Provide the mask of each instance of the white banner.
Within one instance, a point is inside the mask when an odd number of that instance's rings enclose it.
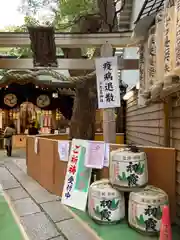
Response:
[[[96,70],[97,87],[98,99],[98,108],[111,108],[120,107],[120,93],[118,75],[118,61],[117,56],[113,57],[99,58],[95,60]]]
[[[86,211],[86,208],[88,193],[91,177],[91,173],[92,169],[90,168],[85,167],[85,160],[86,154],[88,147],[88,141],[84,140],[74,139],[72,141],[70,154],[67,169],[62,196],[61,202],[66,205],[69,206],[76,208],[83,211]]]

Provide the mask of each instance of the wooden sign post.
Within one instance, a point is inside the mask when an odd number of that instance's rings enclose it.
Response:
[[[115,111],[115,107],[120,107],[120,95],[119,84],[117,80],[118,75],[117,70],[117,59],[113,57],[113,48],[108,42],[102,46],[101,49],[101,58],[96,60],[96,68],[97,80],[98,102],[98,107],[103,109],[103,129],[104,141],[107,143],[116,143],[116,126]]]

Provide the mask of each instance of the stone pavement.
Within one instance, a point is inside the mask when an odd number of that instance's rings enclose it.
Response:
[[[51,194],[39,185],[39,184],[26,174],[26,165],[25,158],[18,158],[18,154],[10,158],[4,157],[4,153],[2,150],[0,153],[0,183],[2,187],[9,197],[13,205],[15,211],[19,217],[22,224],[30,240],[94,240],[94,235],[89,232],[80,224],[78,220],[74,218],[71,214],[61,203],[59,197]],[[21,157],[24,157],[23,153]]]

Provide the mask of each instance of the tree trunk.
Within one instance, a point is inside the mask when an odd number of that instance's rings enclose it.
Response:
[[[96,78],[87,81],[80,85],[76,86],[76,95],[74,100],[73,113],[71,120],[70,127],[70,139],[74,138],[79,139],[94,140],[95,134],[95,129],[96,109],[97,105],[96,88]],[[79,32],[83,33],[96,32],[100,29],[100,21],[99,17],[95,16],[90,16],[80,21],[79,26]],[[64,54],[66,58],[72,58],[76,59],[81,58],[82,53],[81,49],[72,48],[70,49],[63,49]],[[70,76],[81,76],[85,75],[90,72],[86,70],[70,70]],[[100,51],[96,50],[96,53],[99,57]]]
[[[73,115],[71,119],[70,130],[70,139],[75,138],[79,139],[94,140],[95,134],[95,126],[96,110],[97,102],[96,95],[93,91],[93,88],[92,88],[95,83],[95,78],[92,85],[91,83],[91,87],[89,82],[87,82],[82,86],[78,86],[76,89],[76,96],[74,102]]]
[[[76,87],[76,96],[74,101],[73,114],[71,119],[70,136],[71,140],[73,138],[81,139],[94,140],[95,134],[96,106],[97,108],[96,84],[96,80],[94,77],[94,81],[90,80],[80,86]],[[91,33],[98,32],[101,28],[101,30],[105,30],[112,31],[113,26],[113,22],[115,11],[114,4],[114,0],[97,0],[98,6],[101,13],[101,17],[97,16],[88,16],[82,19],[79,23],[79,32],[84,33]],[[81,49],[63,49],[66,58],[81,58],[82,53]],[[71,76],[83,75],[87,74],[87,71],[79,71],[75,70],[70,72]],[[94,57],[100,56],[100,50],[96,49]],[[102,18],[103,15],[103,20]]]

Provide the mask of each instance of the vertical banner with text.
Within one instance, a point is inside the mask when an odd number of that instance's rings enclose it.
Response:
[[[98,96],[98,108],[113,108],[120,107],[120,91],[119,87],[118,70],[118,60],[117,56],[114,57],[98,58],[95,63],[96,67],[97,90]]]

